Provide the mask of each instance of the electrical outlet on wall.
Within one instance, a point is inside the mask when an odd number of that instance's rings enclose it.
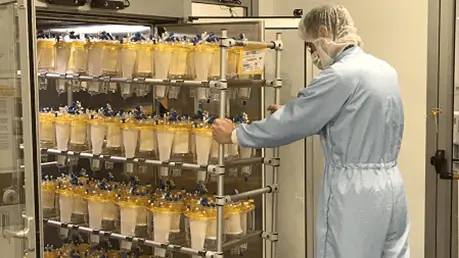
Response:
[[[92,0],[90,4],[91,7],[94,8],[98,8],[114,10],[121,10],[126,8],[130,5],[129,1],[125,1],[107,0]]]
[[[294,9],[293,11],[293,15],[296,16],[302,16],[303,14],[303,9]]]

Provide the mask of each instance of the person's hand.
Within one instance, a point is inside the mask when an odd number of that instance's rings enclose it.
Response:
[[[273,113],[282,107],[284,105],[272,104],[267,108],[268,111],[272,111],[270,112]]]
[[[233,129],[233,123],[231,120],[227,119],[215,119],[212,126],[213,139],[215,139],[218,143],[223,144],[232,144],[231,136]]]

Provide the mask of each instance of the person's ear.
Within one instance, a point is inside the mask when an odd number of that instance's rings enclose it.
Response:
[[[324,38],[330,38],[331,36],[329,30],[327,29],[328,28],[322,25],[321,27],[320,25],[318,32],[318,36]]]

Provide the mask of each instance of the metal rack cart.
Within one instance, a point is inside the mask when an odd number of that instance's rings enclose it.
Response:
[[[31,79],[22,78],[22,102],[25,117],[30,116],[30,121],[24,123],[24,140],[21,146],[25,154],[25,165],[21,166],[25,173],[25,180],[36,184],[26,195],[27,207],[30,201],[35,208],[33,214],[28,210],[25,214],[26,222],[26,229],[18,231],[2,228],[4,235],[13,238],[27,238],[29,241],[26,249],[30,255],[42,255],[42,227],[39,219],[42,219],[40,200],[34,205],[33,195],[40,197],[38,184],[41,179],[41,167],[53,167],[57,162],[38,163],[35,167],[33,160],[39,161],[41,155],[70,156],[75,158],[111,161],[115,163],[137,164],[160,167],[180,168],[184,169],[204,172],[217,178],[217,191],[216,195],[217,213],[217,229],[216,250],[196,250],[186,247],[177,245],[160,243],[144,238],[126,236],[112,232],[59,221],[47,218],[43,220],[43,224],[96,235],[104,237],[136,243],[140,245],[166,249],[170,251],[206,257],[222,257],[226,249],[243,243],[254,237],[260,237],[265,241],[271,241],[271,257],[275,257],[277,237],[277,209],[279,153],[279,149],[275,148],[273,157],[258,157],[228,161],[224,161],[225,151],[224,145],[218,144],[218,163],[214,165],[204,165],[171,161],[164,162],[157,160],[142,158],[130,158],[81,152],[41,148],[41,152],[35,153],[34,149],[39,147],[36,127],[38,107],[36,99],[38,95],[37,79],[41,78],[80,81],[100,81],[118,83],[126,82],[136,84],[178,86],[184,88],[205,87],[218,89],[220,94],[219,111],[219,117],[224,118],[228,115],[229,107],[226,96],[228,88],[236,87],[274,87],[274,104],[280,104],[280,89],[282,85],[282,80],[280,74],[280,59],[283,46],[281,34],[278,33],[275,41],[271,42],[236,40],[229,38],[227,29],[221,29],[220,40],[220,79],[216,81],[197,81],[169,79],[165,80],[146,78],[123,78],[103,76],[78,76],[67,74],[44,73],[38,74],[34,68],[33,58],[28,60],[32,65],[24,64],[28,57],[27,52],[33,57],[35,52],[31,46],[35,46],[35,32],[29,27],[29,35],[20,32],[20,40],[29,39],[31,43],[28,50],[21,48],[21,68],[22,74],[31,75]],[[142,9],[142,5],[133,3],[132,12],[123,10],[118,12],[102,10],[94,11],[86,6],[78,7],[65,7],[48,5],[41,2],[35,2],[37,9],[37,17],[48,22],[61,19],[66,21],[81,22],[87,19],[99,22],[115,22],[119,23],[152,24],[162,21],[171,22],[178,21],[184,18],[173,8],[166,9],[171,13],[170,18],[165,15],[152,17],[145,11],[139,14],[135,12]],[[263,221],[261,230],[256,230],[236,240],[224,242],[223,212],[227,203],[236,200],[263,195],[269,193],[273,194],[271,232],[266,232],[266,203],[261,204]],[[251,45],[261,46],[275,51],[275,78],[270,81],[262,79],[240,80],[227,80],[226,76],[227,66],[227,48]],[[266,174],[262,173],[262,187],[258,189],[230,195],[225,194],[225,173],[228,168],[242,166],[251,164],[260,164],[273,167],[273,184],[266,185]],[[28,26],[35,24],[35,11],[34,4],[28,6],[24,3],[14,4],[14,9],[18,10],[19,17],[30,13]],[[71,89],[67,89],[67,104],[72,103],[75,98]],[[215,27],[231,27],[231,24],[210,24]],[[262,26],[260,22],[251,22],[248,26]],[[51,14],[57,14],[52,19],[48,19]],[[38,234],[29,233],[37,229]],[[33,88],[27,91],[30,84]],[[182,29],[186,30],[186,24]]]
[[[44,223],[54,226],[63,227],[92,234],[97,234],[107,237],[120,240],[125,240],[148,246],[155,247],[164,248],[171,251],[178,252],[206,257],[223,257],[223,253],[224,249],[242,243],[253,237],[259,236],[273,243],[271,252],[276,253],[276,243],[278,239],[276,218],[277,214],[277,199],[278,187],[277,182],[279,161],[278,154],[278,148],[275,149],[275,157],[269,158],[261,157],[224,162],[224,147],[221,143],[219,146],[219,156],[217,165],[208,165],[205,169],[207,173],[218,176],[217,209],[217,251],[200,251],[181,246],[158,243],[147,239],[141,238],[124,236],[119,234],[97,229],[93,229],[72,224],[63,223],[53,220],[44,219]],[[272,225],[273,232],[260,231],[256,231],[238,240],[227,243],[223,243],[223,210],[226,203],[232,200],[238,200],[268,193],[273,193],[273,198],[272,211],[273,216]],[[231,167],[247,165],[256,163],[262,163],[273,167],[273,185],[266,185],[262,188],[233,195],[224,195],[224,187],[225,169]],[[234,46],[239,46],[251,44],[263,44],[268,48],[276,51],[276,78],[272,81],[253,81],[252,83],[264,86],[272,86],[275,90],[275,103],[279,104],[279,91],[283,81],[280,77],[280,56],[282,48],[281,33],[277,34],[277,41],[268,43],[258,42],[237,41],[228,38],[226,30],[222,30],[221,36],[220,51],[221,57],[225,57],[227,48]],[[228,87],[247,86],[249,83],[238,82],[234,84],[229,83],[226,79],[226,58],[221,58],[220,72],[222,75],[219,81],[202,82],[192,81],[184,81],[178,82],[170,81],[171,85],[190,86],[199,86],[208,85],[208,87],[217,87],[220,91],[220,118],[226,118],[226,91]],[[139,158],[130,159],[123,157],[100,155],[94,155],[90,153],[80,153],[72,151],[61,151],[53,149],[42,149],[43,153],[57,155],[76,156],[80,158],[94,158],[116,162],[128,163],[139,163],[156,166],[161,166],[178,167],[177,162],[168,162],[166,163],[156,160],[143,159]],[[184,163],[179,165],[184,169],[199,170],[203,169],[201,165],[195,164]],[[146,79],[141,83],[165,83],[161,80]],[[63,78],[59,75],[47,74],[46,77],[51,78]],[[109,81],[121,82],[127,80],[122,78],[114,78]],[[93,78],[81,76],[83,80],[97,80],[97,78]],[[131,81],[136,82],[138,78]]]

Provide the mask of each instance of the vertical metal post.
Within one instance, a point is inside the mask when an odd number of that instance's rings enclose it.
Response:
[[[280,104],[280,87],[277,86],[279,81],[281,81],[281,72],[280,68],[281,60],[281,49],[277,48],[276,47],[275,64],[275,77],[274,100],[274,104]],[[278,234],[277,229],[278,225],[277,221],[278,209],[278,193],[274,191],[272,201],[272,225],[271,229],[273,234]],[[278,173],[279,169],[278,166],[273,166],[273,179],[272,184],[277,185],[278,183]],[[271,244],[271,258],[276,258],[276,254],[277,242],[273,241]],[[274,148],[273,153],[274,158],[279,158],[279,146],[278,148]],[[282,34],[277,32],[276,37],[276,42],[280,42],[282,39]]]
[[[267,200],[266,199],[266,194],[265,194],[263,195],[262,196],[262,232],[266,232],[267,228],[266,215],[267,210],[266,207]],[[261,117],[263,120],[266,116],[265,105],[266,92],[266,88],[262,86],[261,91],[261,97],[260,95],[261,101]],[[262,187],[266,187],[267,184],[266,179],[266,166],[264,163],[261,167],[261,179]],[[262,258],[266,258],[267,252],[267,243],[265,238],[262,238]],[[260,26],[260,36],[261,34],[260,40],[265,41],[265,22],[263,21],[261,22],[262,26]],[[261,151],[261,155],[264,159],[266,156],[266,150],[264,147]],[[261,79],[265,79],[264,73]]]
[[[262,194],[262,232],[266,232],[267,228],[266,217],[266,194]],[[264,119],[265,117],[265,87],[261,87],[261,118]],[[264,163],[261,167],[261,179],[262,187],[266,187],[267,184],[266,179],[266,166]],[[266,239],[262,238],[262,258],[266,258]],[[261,155],[264,159],[266,156],[266,150],[263,148],[261,151]]]
[[[68,106],[72,105],[73,101],[73,93],[72,89],[71,84],[67,83],[67,104]],[[66,160],[65,162],[67,163],[68,167],[68,173],[69,175],[73,174],[74,170],[73,171],[73,166],[71,162],[73,162],[75,161],[70,159],[72,158],[65,156],[61,156],[61,158]]]
[[[227,82],[226,78],[227,64],[227,48],[226,43],[228,38],[226,29],[222,29],[221,33],[220,52],[220,57],[221,61],[220,66],[220,78],[219,82],[220,94],[220,99],[219,118],[224,119],[226,111],[226,98]],[[217,252],[223,252],[223,218],[224,206],[218,204],[217,209]],[[218,174],[218,183],[217,196],[224,196],[224,174]],[[219,143],[218,156],[218,166],[223,168],[224,164],[224,145]]]

